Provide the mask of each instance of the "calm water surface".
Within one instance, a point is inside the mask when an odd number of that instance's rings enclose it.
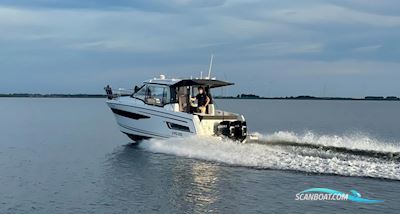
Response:
[[[216,100],[219,107],[246,115],[251,132],[258,132],[264,143],[253,145],[239,145],[207,139],[176,139],[164,141],[156,140],[146,141],[137,146],[131,145],[130,140],[119,132],[112,115],[102,99],[56,99],[0,98],[0,213],[228,213],[392,213],[398,213],[400,209],[400,176],[399,161],[384,156],[400,151],[400,102],[313,101],[257,100]],[[295,194],[311,187],[323,187],[348,192],[353,188],[367,198],[385,200],[378,204],[361,204],[348,201],[294,201]],[[286,146],[285,142],[344,147],[349,151],[321,150],[310,147]],[[375,157],[370,153],[359,155],[357,150],[366,151],[371,150],[383,155]],[[276,145],[267,145],[269,141],[279,143]]]

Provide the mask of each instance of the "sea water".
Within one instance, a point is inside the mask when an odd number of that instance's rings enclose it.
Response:
[[[398,213],[400,192],[400,102],[362,101],[252,100],[215,100],[217,107],[244,114],[247,118],[249,131],[260,138],[257,142],[243,144],[212,138],[193,137],[163,140],[152,139],[135,145],[118,130],[112,114],[102,99],[30,98],[1,98],[0,103],[0,213],[229,213],[377,213]],[[318,187],[334,189],[345,193],[355,189],[365,198],[385,200],[381,203],[365,204],[348,201],[296,201],[296,194],[306,189]]]

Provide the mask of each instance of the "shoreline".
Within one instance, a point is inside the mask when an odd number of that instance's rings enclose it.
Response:
[[[355,101],[400,101],[400,98],[392,96],[383,97],[381,96],[367,96],[363,98],[339,97],[325,97],[303,96],[277,97],[270,97],[248,96],[241,97],[225,96],[215,96],[214,99],[224,99],[247,100],[332,100]],[[106,98],[106,95],[98,94],[40,94],[18,93],[12,94],[0,94],[0,98]]]

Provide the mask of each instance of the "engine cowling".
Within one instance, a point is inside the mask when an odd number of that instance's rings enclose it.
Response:
[[[247,125],[245,121],[241,121],[237,120],[237,121],[221,121],[217,127],[216,135],[219,136],[223,136],[233,140],[242,142],[243,141],[247,138]]]

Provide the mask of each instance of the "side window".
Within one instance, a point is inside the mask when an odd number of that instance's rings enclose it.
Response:
[[[132,96],[134,97],[143,100],[146,104],[159,106],[163,106],[168,103],[170,102],[170,91],[169,87],[158,85],[151,85],[151,84],[143,87],[137,92]]]

